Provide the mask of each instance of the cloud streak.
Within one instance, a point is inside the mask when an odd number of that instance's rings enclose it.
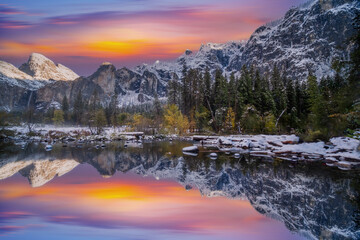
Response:
[[[186,0],[180,4],[161,0],[151,1],[142,1],[130,4],[130,2],[122,3],[122,8],[117,7],[112,2],[113,10],[106,6],[102,7],[97,2],[88,0],[89,4],[84,7],[84,11],[72,12],[60,11],[56,14],[46,15],[39,17],[26,17],[28,13],[7,5],[0,5],[0,11],[7,13],[0,17],[0,47],[3,51],[3,60],[25,58],[32,52],[37,51],[50,57],[67,61],[62,63],[69,66],[74,65],[74,70],[85,75],[90,74],[94,69],[84,69],[80,65],[85,63],[76,63],[67,56],[79,56],[84,60],[89,59],[89,66],[93,64],[93,58],[99,58],[99,65],[104,58],[113,62],[130,67],[145,61],[166,60],[177,56],[187,49],[197,50],[203,42],[223,42],[247,39],[256,28],[265,23],[274,19],[274,13],[265,7],[270,4],[261,0],[256,0],[254,4],[247,0],[238,1],[226,0],[220,4],[214,1],[200,1],[196,3]],[[281,0],[280,3],[291,2],[287,0]],[[77,4],[76,9],[80,9],[81,5]],[[95,5],[98,10],[94,11]],[[295,0],[300,2],[304,0]]]

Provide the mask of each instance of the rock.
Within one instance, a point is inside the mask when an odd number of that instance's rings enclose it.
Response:
[[[185,52],[185,56],[186,54],[187,56],[192,54],[193,52],[191,50],[187,49]]]
[[[45,146],[45,150],[48,151],[52,150],[52,145],[49,145],[49,144]]]
[[[184,155],[195,157],[198,156],[198,153],[194,152],[183,152]]]
[[[77,74],[70,69],[60,64],[55,64],[54,62],[42,55],[37,53],[32,53],[29,58],[27,62],[21,65],[19,69],[25,73],[31,76],[35,79],[40,80],[56,80],[69,81],[74,80],[79,77]]]
[[[185,147],[181,150],[184,152],[191,152],[195,153],[199,152],[199,150],[197,146],[191,146],[189,147]]]

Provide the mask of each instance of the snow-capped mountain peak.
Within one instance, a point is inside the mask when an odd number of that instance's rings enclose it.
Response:
[[[19,69],[24,72],[31,76],[37,80],[60,80],[67,81],[74,80],[79,77],[75,72],[61,64],[55,64],[54,62],[43,55],[38,53],[32,53],[29,58],[27,63],[22,64]]]
[[[138,66],[135,70],[140,73],[147,71],[154,73],[161,80],[169,81],[175,73],[180,79],[183,64],[190,68],[198,69],[202,71],[207,68],[211,70],[220,69],[226,74],[238,71],[244,66],[255,66],[264,74],[271,72],[275,63],[281,70],[286,72],[287,77],[296,81],[306,81],[309,70],[319,78],[334,74],[331,66],[334,59],[347,59],[352,46],[344,44],[354,33],[352,22],[356,14],[360,9],[360,2],[355,0],[311,0],[299,6],[291,8],[283,17],[259,27],[246,41],[233,41],[225,43],[210,43],[202,44],[196,53],[186,51],[174,62],[162,62],[158,64]]]

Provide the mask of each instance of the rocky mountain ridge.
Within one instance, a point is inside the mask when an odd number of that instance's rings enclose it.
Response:
[[[95,90],[99,95],[100,103],[105,107],[115,96],[119,106],[136,105],[153,101],[155,94],[166,99],[168,81],[181,79],[183,65],[203,71],[208,68],[212,72],[220,68],[224,74],[238,73],[243,66],[256,66],[263,74],[269,74],[275,64],[286,73],[287,77],[295,81],[306,81],[309,70],[319,78],[335,73],[331,67],[334,60],[339,59],[349,59],[349,55],[353,46],[346,41],[355,33],[352,23],[353,19],[360,11],[360,2],[353,0],[316,0],[289,10],[283,18],[260,27],[252,34],[248,41],[232,41],[227,43],[217,44],[211,43],[203,44],[197,52],[186,50],[177,60],[170,62],[157,61],[151,65],[143,64],[131,70],[126,68],[117,69],[110,63],[102,64],[96,72],[88,77],[80,77],[74,72],[60,64],[56,64],[40,54],[33,53],[27,62],[18,69],[10,64],[0,61],[0,85],[4,90],[0,92],[0,109],[8,111],[22,111],[30,105],[41,111],[54,107],[59,108],[65,94],[72,104],[78,92],[82,92],[84,99],[89,99]]]
[[[207,68],[211,69],[218,68],[228,75],[239,70],[244,66],[250,67],[252,65],[258,68],[263,73],[269,73],[275,64],[286,73],[288,77],[295,81],[306,81],[309,70],[319,78],[334,74],[334,70],[330,67],[335,59],[341,59],[348,60],[352,46],[348,44],[348,40],[355,32],[352,23],[354,18],[360,11],[360,2],[352,0],[312,0],[301,6],[292,8],[282,18],[262,26],[255,30],[248,40],[239,42],[234,41],[222,44],[215,44],[209,43],[201,46],[196,54],[188,50],[174,62],[156,62],[152,65],[142,65],[134,69],[139,72],[146,70],[155,73],[158,77],[167,78],[173,74],[181,77],[182,64],[186,64],[188,68],[195,68],[203,71]]]

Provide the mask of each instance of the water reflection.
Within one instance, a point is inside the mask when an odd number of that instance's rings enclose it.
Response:
[[[221,153],[216,160],[211,160],[206,152],[197,157],[183,156],[181,148],[190,144],[183,142],[159,142],[145,143],[140,146],[124,147],[124,143],[107,144],[107,149],[97,149],[91,145],[85,145],[78,149],[75,145],[64,149],[61,144],[55,145],[52,151],[46,152],[43,147],[31,144],[22,150],[10,146],[1,156],[0,169],[0,179],[8,179],[17,173],[27,178],[32,187],[41,187],[33,189],[10,181],[1,185],[1,200],[10,209],[2,209],[0,221],[19,218],[31,215],[35,206],[19,207],[27,205],[23,202],[31,197],[40,201],[50,209],[53,203],[57,207],[47,212],[49,221],[56,223],[78,223],[84,221],[83,225],[111,228],[122,227],[130,228],[141,226],[146,229],[170,229],[183,232],[194,231],[205,228],[214,231],[218,228],[227,229],[228,237],[235,238],[240,221],[243,228],[252,221],[263,222],[262,231],[271,231],[272,223],[268,221],[268,217],[279,220],[291,231],[310,238],[337,239],[360,239],[359,213],[360,205],[360,182],[358,172],[347,172],[326,168],[317,163],[299,164],[252,158],[244,155],[239,159]],[[114,178],[110,178],[111,184],[103,185],[98,179],[94,180],[87,175],[90,170],[78,170],[80,166],[92,166],[106,181],[117,172],[129,173],[126,178],[121,177],[121,181]],[[57,185],[46,184],[55,177],[76,171],[76,184],[68,184],[60,179]],[[198,189],[202,196],[217,197],[211,203],[205,198],[198,198],[197,191],[188,191],[185,199],[182,189],[189,190],[193,188]],[[228,202],[216,211],[218,204],[224,204],[223,197],[240,200]],[[212,207],[213,216],[209,216],[201,206]],[[181,185],[166,181],[157,181],[153,179],[174,179]],[[262,215],[255,216],[247,211],[253,208]],[[181,211],[174,210],[169,204],[181,205]],[[12,231],[11,226],[2,226],[3,231]],[[290,237],[279,234],[276,239]],[[235,212],[241,206],[242,212]],[[116,217],[109,213],[119,213]],[[164,235],[165,240],[172,237]],[[135,176],[144,176],[142,180]],[[11,203],[4,201],[11,199]],[[253,234],[247,237],[254,238]],[[266,236],[260,234],[259,238]]]

